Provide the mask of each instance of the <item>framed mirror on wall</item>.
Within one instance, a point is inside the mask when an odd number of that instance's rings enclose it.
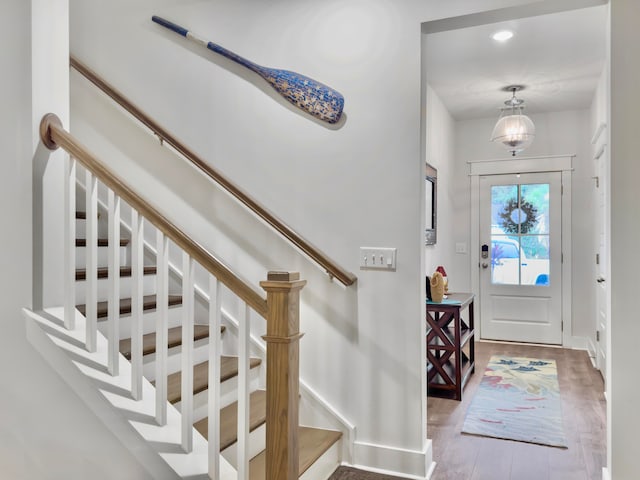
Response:
[[[436,225],[437,227],[437,170],[432,166],[425,162],[425,186],[426,202],[425,237],[425,245],[436,245],[437,233]]]

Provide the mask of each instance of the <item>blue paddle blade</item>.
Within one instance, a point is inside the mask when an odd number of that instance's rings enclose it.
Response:
[[[321,120],[334,125],[340,120],[344,106],[344,98],[340,93],[325,85],[298,73],[289,71],[262,67],[259,73],[279,94],[295,106]]]
[[[163,18],[153,15],[152,20],[156,23],[194,42],[205,46],[210,50],[229,59],[261,76],[276,92],[296,107],[325,122],[332,124],[337,123],[341,118],[344,106],[344,97],[337,91],[315,80],[295,72],[265,67],[256,64],[215,43],[206,41],[187,29]]]

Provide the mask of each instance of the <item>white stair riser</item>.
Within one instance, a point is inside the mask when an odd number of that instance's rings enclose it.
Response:
[[[97,247],[97,267],[108,267],[108,247]],[[86,264],[86,247],[75,247],[76,257],[76,268],[85,268]],[[128,257],[127,247],[120,247],[120,266],[126,266]]]
[[[76,233],[76,238],[81,239],[86,238],[86,219],[76,219],[76,225],[75,229]],[[104,221],[99,220],[98,223],[98,229],[97,229],[99,237],[104,237],[108,235],[108,224],[106,220]]]
[[[319,458],[305,471],[303,475],[298,478],[301,480],[328,480],[342,462],[341,451],[342,453],[342,438],[335,443]]]
[[[120,277],[119,282],[120,298],[130,298],[132,290],[132,277]],[[102,278],[97,280],[97,287],[98,301],[103,301],[108,299],[109,287],[109,278]],[[144,275],[143,280],[143,289],[144,295],[153,295],[156,291],[156,275]],[[76,282],[76,304],[80,304],[85,303],[87,280],[80,280]]]
[[[250,459],[262,452],[266,447],[266,425],[262,424],[257,428],[249,433],[249,457]],[[222,455],[233,467],[237,469],[237,443],[234,443],[221,452]]]
[[[157,310],[147,310],[143,315],[143,334],[155,332],[156,328]],[[182,308],[180,304],[176,306],[173,306],[168,309],[168,324],[169,328],[181,325],[182,321]],[[129,314],[120,317],[119,328],[119,338],[122,339],[131,337],[131,315]],[[107,335],[108,323],[107,319],[101,319],[98,323],[98,328],[105,336]]]
[[[76,219],[75,224],[75,234],[76,238],[81,239],[85,239],[86,237],[86,220],[84,219]]]
[[[167,373],[170,374],[180,371],[182,367],[181,363],[182,359],[182,346],[176,346],[168,350],[167,367]],[[194,364],[202,363],[208,360],[208,338],[198,340],[194,344],[194,350],[193,354],[194,360]],[[156,377],[156,353],[144,355],[143,360],[143,375],[150,381],[154,381]]]
[[[233,377],[221,383],[220,401],[221,409],[237,401],[237,395],[238,377]],[[208,391],[206,390],[194,396],[194,410],[193,415],[194,419],[194,423],[208,417]],[[251,392],[260,388],[259,375],[260,367],[253,367],[249,373],[249,388]],[[180,402],[175,405],[180,410]]]

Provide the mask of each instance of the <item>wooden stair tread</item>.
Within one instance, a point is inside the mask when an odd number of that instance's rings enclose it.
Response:
[[[131,277],[132,273],[132,267],[128,266],[120,266],[120,277]],[[99,267],[97,270],[97,278],[100,279],[108,278],[108,267]],[[157,272],[157,268],[154,266],[143,266],[143,275],[155,275]],[[76,269],[76,281],[86,280],[86,269]]]
[[[208,388],[208,361],[194,365],[193,380],[194,394],[200,393]],[[181,400],[181,371],[168,375],[167,384],[167,399],[170,403],[175,404]],[[238,375],[238,357],[221,356],[220,377],[221,382],[225,381]],[[250,358],[250,369],[259,366],[262,361],[258,358]]]
[[[147,311],[156,309],[156,295],[148,295],[143,297],[143,310]],[[97,318],[104,318],[108,316],[108,301],[102,301],[97,303]],[[120,315],[131,314],[131,298],[120,299]],[[169,295],[168,302],[168,306],[176,306],[182,304],[182,297],[179,295]],[[76,305],[76,307],[82,315],[86,315],[86,304]]]
[[[237,401],[223,408],[220,412],[220,452],[233,444],[237,442]],[[266,391],[262,390],[258,390],[250,393],[250,412],[249,428],[252,432],[266,421]],[[204,418],[194,424],[194,428],[199,432],[208,440],[208,418]]]
[[[299,447],[299,477],[337,441],[341,438],[342,432],[300,426],[298,431]],[[266,473],[266,451],[263,451],[251,460],[249,466],[249,480],[265,480]]]
[[[76,211],[75,214],[75,218],[78,219],[82,220],[86,220],[86,211]],[[97,213],[97,218],[100,218],[100,212]]]
[[[143,344],[142,351],[143,355],[152,354],[156,352],[156,333],[153,332],[142,336]],[[168,329],[168,348],[176,347],[182,344],[182,328],[179,326]],[[129,360],[131,359],[131,338],[120,339],[119,350],[122,355]],[[208,325],[194,325],[194,341],[209,337],[209,329]],[[221,331],[224,331],[225,327],[221,325]]]
[[[107,238],[99,238],[97,241],[97,246],[100,247],[106,247],[110,244]],[[86,247],[86,239],[76,239],[75,244],[76,247]],[[123,247],[128,245],[129,243],[129,239],[120,239],[120,246]]]

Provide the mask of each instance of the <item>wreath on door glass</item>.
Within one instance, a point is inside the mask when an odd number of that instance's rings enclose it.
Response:
[[[512,198],[508,201],[503,210],[499,215],[502,220],[502,227],[505,233],[514,234],[527,234],[537,224],[537,208],[531,203],[522,199],[519,206],[517,200]]]

